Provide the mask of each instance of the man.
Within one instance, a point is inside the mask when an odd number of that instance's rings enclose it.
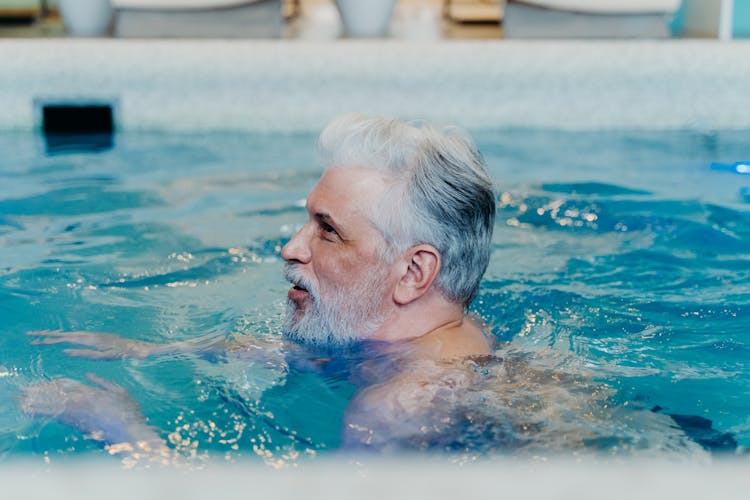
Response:
[[[480,325],[467,316],[467,308],[476,295],[489,258],[495,211],[494,189],[474,143],[455,129],[439,130],[392,120],[350,114],[334,120],[320,135],[320,148],[327,168],[307,199],[308,221],[282,249],[286,277],[290,282],[284,346],[244,339],[243,345],[214,345],[211,349],[226,349],[244,352],[249,356],[276,359],[283,354],[316,347],[357,348],[368,354],[352,371],[359,387],[344,416],[343,445],[373,449],[427,447],[444,439],[452,427],[452,401],[472,384],[471,367],[463,361],[492,353],[492,344]],[[164,457],[170,453],[156,432],[148,427],[127,392],[110,382],[91,376],[98,389],[67,378],[30,387],[22,395],[21,406],[27,413],[51,415],[106,443],[111,451],[131,458]],[[31,332],[39,344],[70,343],[86,347],[66,350],[71,355],[97,359],[138,358],[169,351],[207,351],[190,342],[160,345],[93,332]]]

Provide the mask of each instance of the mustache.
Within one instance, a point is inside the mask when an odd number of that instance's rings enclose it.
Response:
[[[316,285],[304,275],[301,269],[296,264],[286,264],[284,270],[284,278],[293,285],[305,289],[313,300],[317,300],[318,292]]]

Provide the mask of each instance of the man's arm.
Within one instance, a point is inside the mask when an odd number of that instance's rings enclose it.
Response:
[[[70,379],[63,378],[29,386],[23,389],[19,398],[19,406],[24,413],[36,417],[51,417],[82,432],[86,437],[103,443],[110,454],[121,457],[126,464],[145,463],[174,464],[176,455],[147,423],[138,405],[122,386],[88,373],[87,377],[95,386],[89,385]]]
[[[342,446],[347,449],[381,451],[414,450],[430,448],[450,437],[456,403],[469,384],[469,375],[465,370],[432,362],[409,365],[405,370],[383,383],[368,386],[355,394],[345,412],[342,433]]]
[[[50,330],[28,331],[27,335],[35,338],[31,341],[31,345],[50,345],[63,343],[87,347],[91,349],[77,348],[70,348],[63,350],[66,354],[76,357],[82,357],[92,359],[120,359],[125,358],[140,359],[159,354],[175,352],[181,352],[182,347],[181,343],[169,344],[161,344],[126,338],[114,334],[98,332]]]
[[[42,330],[29,332],[26,334],[34,338],[32,344],[37,345],[70,344],[78,347],[64,349],[65,353],[72,356],[93,359],[142,359],[152,356],[170,354],[194,354],[206,357],[234,356],[256,361],[284,365],[283,352],[291,347],[283,342],[263,341],[246,336],[229,339],[213,337],[206,337],[163,344],[122,337],[118,335],[109,333],[81,331]]]

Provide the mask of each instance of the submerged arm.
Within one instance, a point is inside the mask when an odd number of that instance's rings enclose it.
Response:
[[[370,386],[357,392],[345,411],[342,441],[344,448],[377,451],[389,451],[402,449],[415,450],[434,447],[449,434],[456,400],[466,388],[466,378],[463,372],[451,369],[440,374],[435,371],[435,364],[425,371],[413,366],[383,383]]]
[[[272,362],[280,362],[284,345],[280,342],[268,342],[247,337],[228,339],[224,338],[206,337],[162,344],[127,338],[111,333],[80,331],[29,331],[28,335],[35,338],[31,343],[36,345],[69,344],[80,347],[64,349],[65,353],[72,356],[93,359],[141,359],[152,356],[170,354],[195,354],[207,357],[231,356],[245,357],[249,360]]]
[[[19,406],[24,413],[37,417],[51,417],[82,432],[89,438],[103,443],[110,454],[121,457],[124,462],[132,464],[145,462],[166,464],[174,462],[174,453],[154,430],[148,425],[137,404],[123,387],[89,373],[87,377],[95,386],[88,385],[71,379],[63,378],[30,386],[23,389],[19,399]]]

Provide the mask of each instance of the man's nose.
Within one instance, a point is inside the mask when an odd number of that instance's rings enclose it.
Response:
[[[282,249],[281,255],[284,260],[288,262],[298,262],[304,264],[310,262],[311,256],[309,241],[310,224],[308,223],[299,230]]]

